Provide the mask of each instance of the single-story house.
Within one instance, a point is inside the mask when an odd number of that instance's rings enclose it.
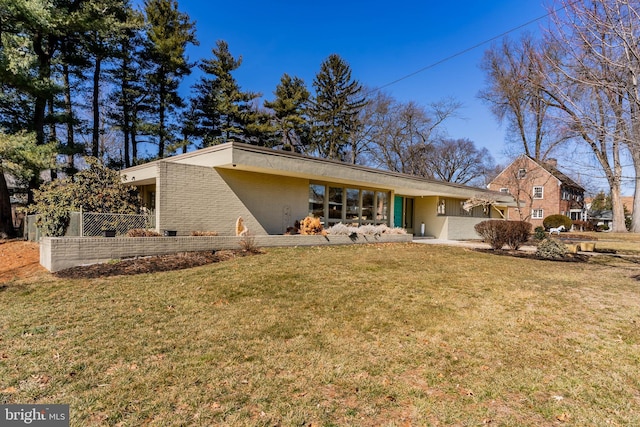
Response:
[[[214,231],[223,236],[234,236],[237,218],[241,217],[252,235],[282,235],[298,221],[308,216],[319,217],[325,228],[337,223],[352,225],[379,224],[404,228],[410,233],[444,239],[476,239],[474,225],[489,218],[505,218],[509,206],[516,206],[513,197],[503,193],[397,173],[234,142],[222,144],[128,168],[121,171],[124,182],[139,187],[145,207],[154,213],[157,231],[175,230],[178,236],[186,236],[195,231]],[[492,202],[467,210],[463,208],[464,202],[473,197]]]

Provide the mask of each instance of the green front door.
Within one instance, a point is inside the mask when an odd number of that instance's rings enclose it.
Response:
[[[394,227],[404,227],[403,220],[403,210],[404,198],[396,195],[394,198]]]

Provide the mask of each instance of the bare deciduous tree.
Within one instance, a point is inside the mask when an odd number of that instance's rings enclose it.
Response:
[[[581,2],[559,0],[563,8],[563,14],[553,14],[555,31],[549,32],[545,40],[546,45],[552,48],[538,54],[539,61],[550,66],[540,85],[549,98],[549,104],[561,113],[571,131],[588,145],[601,166],[610,188],[613,211],[613,231],[626,232],[624,209],[621,199],[622,177],[622,151],[626,146],[634,160],[637,177],[640,170],[640,115],[640,97],[638,84],[640,49],[638,38],[640,34],[640,3],[636,0],[612,0]],[[640,231],[640,216],[636,215],[631,231]],[[640,201],[637,184],[634,208]]]
[[[549,106],[539,80],[544,77],[544,70],[538,69],[547,65],[536,60],[539,50],[545,46],[535,42],[530,35],[524,35],[517,44],[505,38],[501,44],[493,47],[486,51],[481,65],[487,76],[487,87],[479,93],[479,97],[489,105],[494,116],[502,123],[506,122],[509,141],[516,145],[517,154],[524,152],[528,156],[538,160],[544,160],[550,156],[553,151],[568,136],[549,113]]]
[[[424,160],[424,155],[431,151],[431,146],[434,141],[444,136],[444,124],[446,120],[455,116],[461,105],[458,101],[447,99],[433,103],[426,107],[421,106],[413,102],[402,103],[383,93],[375,93],[370,99],[361,116],[364,125],[358,138],[366,141],[362,144],[367,146],[367,162],[375,166],[402,173],[415,173],[415,166]]]
[[[428,149],[421,154],[411,157],[418,162],[411,165],[413,174],[427,177],[443,181],[469,185],[482,185],[485,180],[485,175],[494,169],[494,161],[487,148],[477,149],[472,141],[468,139],[450,139],[446,138],[435,141],[430,145],[422,148]]]

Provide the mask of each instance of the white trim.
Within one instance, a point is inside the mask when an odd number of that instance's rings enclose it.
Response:
[[[534,187],[533,185],[533,199],[543,199],[544,197],[544,186],[535,185]],[[538,197],[536,194],[536,189],[540,189],[540,194]]]

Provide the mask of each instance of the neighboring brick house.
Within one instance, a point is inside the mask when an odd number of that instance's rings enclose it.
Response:
[[[557,169],[557,161],[553,158],[545,162],[536,160],[526,155],[521,155],[488,184],[488,189],[511,194],[516,200],[519,206],[514,208],[509,208],[508,218],[514,220],[524,220],[532,223],[533,227],[541,226],[545,217],[556,214],[561,214],[569,217],[573,220],[585,220],[584,188]]]

